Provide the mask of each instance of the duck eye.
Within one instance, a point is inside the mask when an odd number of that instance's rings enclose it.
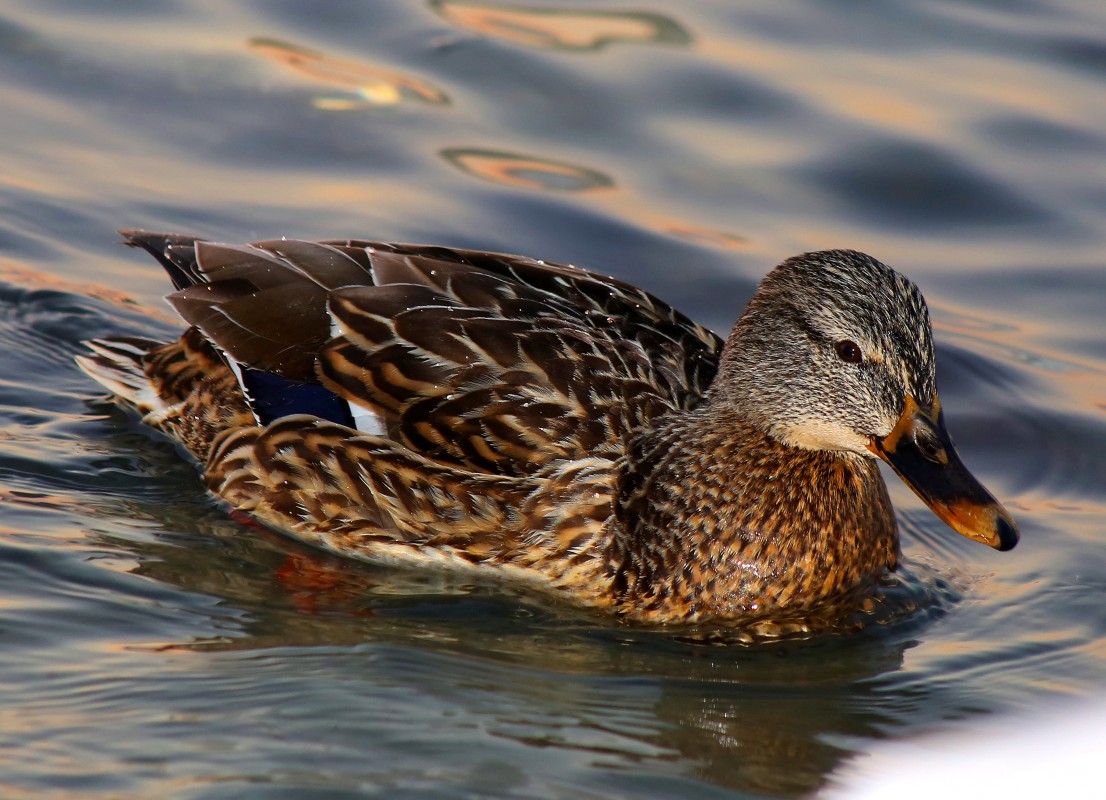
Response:
[[[859,363],[863,360],[863,356],[860,347],[854,342],[850,340],[843,340],[834,345],[835,352],[842,361],[849,363]]]

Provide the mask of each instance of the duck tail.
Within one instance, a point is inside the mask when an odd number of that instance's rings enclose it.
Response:
[[[152,351],[164,345],[160,342],[138,337],[114,337],[84,341],[85,346],[92,352],[75,357],[77,365],[89,376],[106,388],[118,400],[135,408],[145,416],[165,410],[165,405],[144,369],[145,360]]]
[[[220,377],[229,369],[254,418],[254,424],[268,424],[288,415],[307,414],[368,432],[381,432],[384,426],[373,409],[355,406],[321,383],[315,367],[322,349],[335,333],[328,310],[329,291],[347,285],[369,285],[373,281],[365,248],[278,239],[249,245],[226,245],[187,235],[121,229],[124,244],[147,251],[163,266],[176,290],[166,299],[192,327],[189,341],[177,349],[196,364],[209,362]],[[165,359],[162,367],[149,360],[146,369],[161,397],[185,397],[192,388],[168,392],[159,384],[172,375],[196,373],[181,370],[186,359]]]
[[[143,249],[155,258],[167,272],[174,286],[178,291],[203,281],[198,266],[196,254],[196,244],[201,241],[195,236],[176,234],[157,233],[134,229],[121,229],[117,232],[122,236],[127,246]]]
[[[132,337],[117,337],[87,341],[91,354],[76,357],[77,363],[88,375],[108,389],[120,403],[132,406],[141,414],[143,422],[168,434],[189,449],[201,463],[205,462],[212,443],[226,429],[256,425],[258,421],[247,403],[236,376],[216,349],[194,327],[188,329],[180,339],[167,343]]]
[[[117,401],[133,407],[145,416],[164,414],[172,403],[161,394],[158,384],[147,371],[147,366],[154,352],[167,347],[166,343],[140,337],[119,336],[86,341],[82,343],[92,352],[75,357],[77,365],[88,375],[109,391]],[[170,234],[159,234],[127,229],[119,231],[127,245],[144,249],[155,257],[163,266],[178,289],[196,282],[194,251],[195,237]]]

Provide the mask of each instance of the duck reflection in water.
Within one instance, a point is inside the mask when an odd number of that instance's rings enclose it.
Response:
[[[883,739],[902,705],[936,703],[913,682],[882,679],[897,673],[925,618],[948,607],[938,599],[921,615],[900,615],[892,624],[870,626],[871,634],[733,647],[704,647],[607,621],[564,604],[549,605],[541,593],[469,582],[463,573],[362,565],[302,547],[270,533],[244,538],[239,528],[213,511],[197,519],[193,504],[110,507],[113,498],[103,498],[108,519],[127,513],[210,544],[197,559],[196,548],[159,541],[110,541],[111,548],[135,551],[136,573],[199,597],[218,596],[220,604],[199,603],[193,613],[215,615],[217,637],[158,647],[187,652],[257,654],[259,658],[204,660],[217,677],[228,670],[240,686],[242,665],[265,665],[257,679],[263,686],[280,663],[290,675],[309,671],[314,677],[296,706],[307,709],[326,685],[340,685],[349,698],[350,725],[395,693],[419,697],[446,715],[434,727],[435,738],[456,730],[467,739],[484,730],[494,753],[496,740],[509,739],[528,749],[511,757],[558,764],[561,752],[569,764],[589,752],[617,776],[680,776],[759,795],[808,797],[851,753],[856,743]],[[157,454],[158,463],[167,464],[170,453]]]

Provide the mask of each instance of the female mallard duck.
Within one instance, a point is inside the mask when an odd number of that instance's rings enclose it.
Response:
[[[369,559],[485,568],[545,586],[581,603],[647,622],[735,621],[802,614],[850,595],[896,567],[900,551],[892,506],[874,459],[882,458],[951,528],[1003,551],[1019,538],[1012,518],[963,466],[946,431],[935,385],[933,344],[926,305],[915,284],[869,256],[847,250],[810,253],[787,260],[767,276],[726,342],[639,288],[583,270],[514,256],[354,240],[317,243],[283,240],[234,247],[182,236],[123,231],[128,244],[146,249],[162,263],[178,289],[167,299],[191,326],[177,342],[116,338],[88,342],[93,354],[77,359],[87,373],[196,455],[212,493],[267,524],[335,553]]]

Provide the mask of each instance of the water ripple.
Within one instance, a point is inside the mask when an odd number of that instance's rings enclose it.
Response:
[[[528,46],[571,52],[597,50],[618,43],[642,43],[668,45],[687,45],[691,40],[689,34],[672,18],[655,13],[579,10],[570,6],[534,6],[469,2],[454,0],[430,0],[430,6],[449,23],[482,35]]]

